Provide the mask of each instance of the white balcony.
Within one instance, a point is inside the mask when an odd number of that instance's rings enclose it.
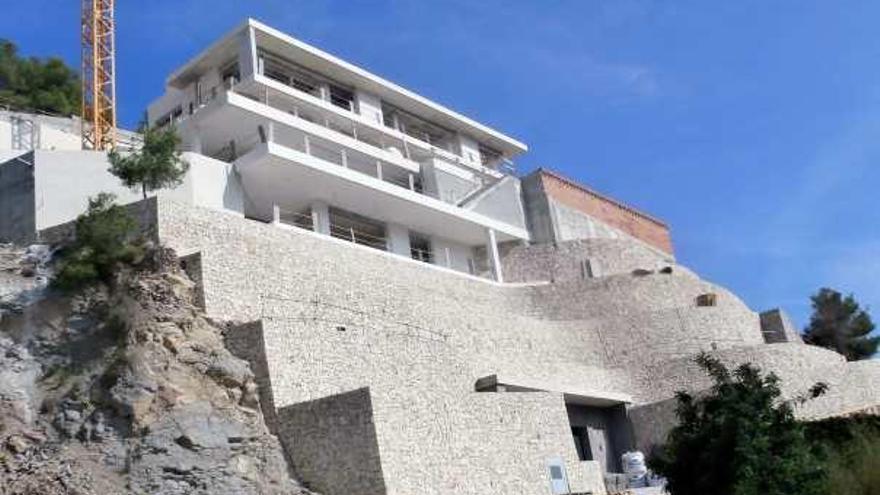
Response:
[[[526,230],[450,204],[327,159],[313,149],[300,149],[276,142],[261,143],[255,145],[235,162],[245,189],[252,200],[272,205],[283,204],[289,211],[306,211],[312,203],[322,202],[386,223],[403,225],[412,230],[442,237],[464,245],[475,246],[485,244],[487,230],[494,230],[499,241],[529,239]]]

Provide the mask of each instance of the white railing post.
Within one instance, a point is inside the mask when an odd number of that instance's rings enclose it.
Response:
[[[415,191],[415,178],[414,174],[410,173],[409,173],[408,177],[409,183],[409,189],[413,191]]]
[[[305,135],[304,136],[304,151],[307,155],[311,155],[311,149],[309,136],[307,134]]]
[[[381,161],[377,159],[376,162],[376,169],[377,177],[379,180],[383,180],[383,172],[382,163]]]
[[[280,223],[280,215],[281,213],[279,205],[273,203],[272,223],[276,225]]]
[[[349,227],[351,239],[351,242],[356,243],[356,239],[354,229],[353,227]]]
[[[342,165],[344,168],[348,168],[348,161],[347,152],[345,149],[341,149],[341,157]]]

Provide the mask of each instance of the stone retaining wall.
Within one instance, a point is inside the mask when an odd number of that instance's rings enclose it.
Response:
[[[342,403],[317,402],[367,389],[385,493],[537,493],[547,489],[546,459],[563,458],[575,491],[585,491],[591,482],[577,459],[564,406],[566,394],[607,405],[632,400],[636,428],[660,432],[672,419],[658,414],[656,425],[640,416],[638,407],[668,399],[679,387],[705,388],[708,384],[692,363],[694,353],[713,350],[726,359],[751,361],[783,377],[791,394],[816,375],[830,376],[841,392],[814,406],[811,415],[831,413],[878,400],[870,384],[877,378],[876,365],[852,366],[801,344],[764,344],[758,316],[731,293],[675,265],[672,273],[620,274],[588,280],[570,279],[551,284],[500,284],[441,269],[310,232],[279,227],[160,199],[156,214],[160,239],[183,255],[200,253],[205,308],[211,316],[242,321],[262,320],[266,367],[276,408],[298,413],[278,422],[290,447],[296,449],[297,437],[327,426],[306,421],[316,406],[328,411]],[[475,393],[477,379],[492,375],[540,392]],[[355,493],[375,485],[352,479],[346,489],[335,485],[329,493]],[[709,292],[716,294],[715,306],[697,307],[696,296]],[[320,443],[303,444],[305,451],[324,449]],[[321,471],[315,467],[310,474],[318,483]]]

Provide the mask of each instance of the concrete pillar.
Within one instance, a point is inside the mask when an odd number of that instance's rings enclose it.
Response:
[[[261,142],[266,143],[270,143],[274,142],[274,124],[271,120],[261,125],[258,126],[258,131]]]
[[[239,43],[239,71],[241,79],[244,80],[251,76],[256,72],[257,56],[255,33],[253,27],[248,27],[242,34]]]
[[[408,229],[398,224],[388,224],[386,228],[388,243],[388,251],[406,257],[411,257],[409,233]]]
[[[277,204],[273,204],[272,211],[272,223],[274,224],[278,224],[281,222],[280,219],[280,208]]]
[[[330,225],[329,206],[323,202],[315,202],[311,204],[311,211],[313,227],[314,231],[322,234],[329,235],[330,233]]]
[[[487,255],[489,259],[489,264],[494,276],[494,279],[498,282],[503,282],[503,277],[499,252],[498,249],[495,231],[492,229],[487,229]]]

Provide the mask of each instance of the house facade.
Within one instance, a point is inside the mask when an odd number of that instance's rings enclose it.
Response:
[[[149,106],[148,117],[153,126],[176,125],[186,150],[235,164],[246,196],[244,215],[251,218],[308,228],[317,232],[471,274],[490,269],[497,279],[503,279],[497,254],[498,243],[529,240],[522,207],[519,181],[515,176],[511,160],[527,149],[525,144],[265,25],[249,20],[168,77],[165,95]],[[476,247],[489,255],[477,259]]]
[[[625,486],[620,457],[629,450],[651,451],[675,423],[674,392],[706,390],[710,381],[693,361],[698,352],[709,352],[730,365],[749,362],[780,376],[784,395],[794,398],[819,380],[829,384],[829,393],[796,409],[801,418],[819,418],[875,409],[880,405],[880,362],[848,363],[834,352],[804,344],[782,310],[755,312],[728,290],[704,279],[676,261],[669,227],[663,221],[547,169],[519,176],[512,162],[528,149],[523,143],[254,20],[249,19],[170,75],[163,95],[148,107],[150,124],[177,129],[189,170],[181,186],[142,201],[107,172],[106,154],[64,148],[65,124],[16,115],[7,120],[12,133],[37,126],[27,139],[0,140],[0,241],[51,241],[62,235],[94,194],[109,190],[136,212],[146,232],[176,251],[185,270],[198,285],[199,302],[210,317],[237,322],[224,337],[233,352],[249,361],[257,377],[265,417],[282,442],[302,482],[325,495],[500,494],[600,494]]]

